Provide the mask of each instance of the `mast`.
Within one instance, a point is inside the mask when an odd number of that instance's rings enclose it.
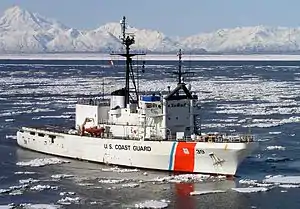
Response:
[[[178,83],[179,85],[182,81],[182,69],[181,71],[182,65],[182,54],[181,49],[179,49],[178,58],[179,56],[178,71]]]
[[[173,72],[173,74],[178,75],[178,84],[184,84],[183,79],[183,75],[194,75],[194,72],[186,72],[188,71],[184,72],[182,70],[182,51],[180,48],[179,51],[177,55],[178,57],[178,70],[177,72]]]
[[[121,42],[125,47],[125,53],[111,53],[111,55],[117,55],[122,56],[126,58],[125,80],[125,102],[124,107],[128,107],[127,106],[130,102],[130,76],[131,74],[131,79],[134,86],[134,90],[138,101],[138,93],[133,71],[132,68],[132,57],[138,55],[145,55],[145,53],[131,53],[130,50],[130,46],[134,44],[135,40],[133,34],[130,34],[126,33],[127,26],[126,22],[126,18],[127,17],[123,16],[123,19],[120,21],[122,34],[121,38]]]

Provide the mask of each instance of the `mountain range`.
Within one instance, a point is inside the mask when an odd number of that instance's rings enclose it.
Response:
[[[23,9],[18,6],[14,6],[6,10],[0,20],[0,53],[4,54],[19,53],[80,53],[85,52],[94,53],[103,52],[105,53],[121,49],[121,44],[119,40],[121,33],[121,28],[119,23],[108,23],[100,27],[93,30],[80,30],[69,27],[55,20],[50,19]],[[129,32],[134,34],[136,38],[136,43],[132,48],[136,50],[142,50],[154,53],[171,53],[175,52],[180,48],[186,52],[195,53],[288,53],[300,51],[300,28],[274,27],[261,26],[249,27],[239,27],[231,29],[222,29],[209,33],[202,33],[187,37],[169,37],[157,30],[139,29],[129,26],[128,27]]]

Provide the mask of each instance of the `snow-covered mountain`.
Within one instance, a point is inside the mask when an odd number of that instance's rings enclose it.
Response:
[[[6,10],[0,20],[0,53],[31,53],[64,52],[109,52],[113,50],[119,50],[121,46],[119,39],[121,32],[120,23],[109,23],[94,30],[84,31],[69,27],[54,20],[49,19],[35,13],[32,13],[17,6],[15,6]],[[209,33],[194,35],[189,37],[175,38],[166,36],[162,32],[154,30],[140,29],[129,27],[128,30],[136,36],[136,44],[131,48],[145,50],[158,53],[165,53],[174,52],[181,48],[186,51],[195,52],[224,52],[235,53],[288,52],[300,50],[300,28],[294,28],[255,26],[257,27],[242,27],[231,29],[224,29]]]
[[[181,47],[180,43],[158,31],[155,30],[139,29],[129,26],[128,25],[127,31],[128,29],[128,33],[130,33],[134,34],[136,43],[133,47],[133,48],[151,51],[160,52],[173,52],[178,51],[178,48]],[[100,27],[99,30],[108,32],[116,37],[119,37],[121,33],[121,28],[119,23],[109,23],[105,25]]]
[[[215,31],[217,32],[202,34],[192,36],[182,39],[182,43],[187,49],[198,48],[204,48],[209,51],[222,52],[279,52],[289,52],[296,51],[300,50],[300,28],[294,28],[294,29],[282,27],[273,27],[258,26],[254,27],[239,27],[232,29],[226,29]]]

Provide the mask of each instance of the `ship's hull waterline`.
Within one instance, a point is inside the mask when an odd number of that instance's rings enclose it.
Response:
[[[17,142],[21,147],[35,151],[58,156],[109,164],[139,168],[168,171],[194,173],[216,174],[232,176],[235,175],[238,166],[257,146],[256,142],[244,143],[219,143],[197,142],[167,141],[146,141],[132,140],[116,139],[98,138],[53,132],[30,128],[22,128],[17,134]]]

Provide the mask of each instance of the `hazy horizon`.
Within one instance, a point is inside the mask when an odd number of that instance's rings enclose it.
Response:
[[[187,1],[183,4],[176,0],[171,3],[156,0],[148,1],[131,0],[129,5],[127,2],[113,0],[101,2],[96,0],[90,0],[84,3],[79,0],[66,0],[62,1],[56,0],[49,1],[31,0],[22,1],[0,0],[0,10],[2,14],[7,9],[15,5],[35,13],[55,19],[71,27],[79,29],[93,29],[109,22],[118,22],[123,15],[127,16],[128,22],[135,27],[159,30],[169,36],[188,36],[206,32],[211,32],[219,29],[262,25],[269,26],[297,27],[300,25],[298,21],[300,14],[298,11],[299,2],[295,0],[290,0],[288,4],[283,2],[275,2],[270,0],[258,1],[260,0],[246,1],[230,0],[226,2],[219,0],[212,1],[206,0],[191,0]]]

